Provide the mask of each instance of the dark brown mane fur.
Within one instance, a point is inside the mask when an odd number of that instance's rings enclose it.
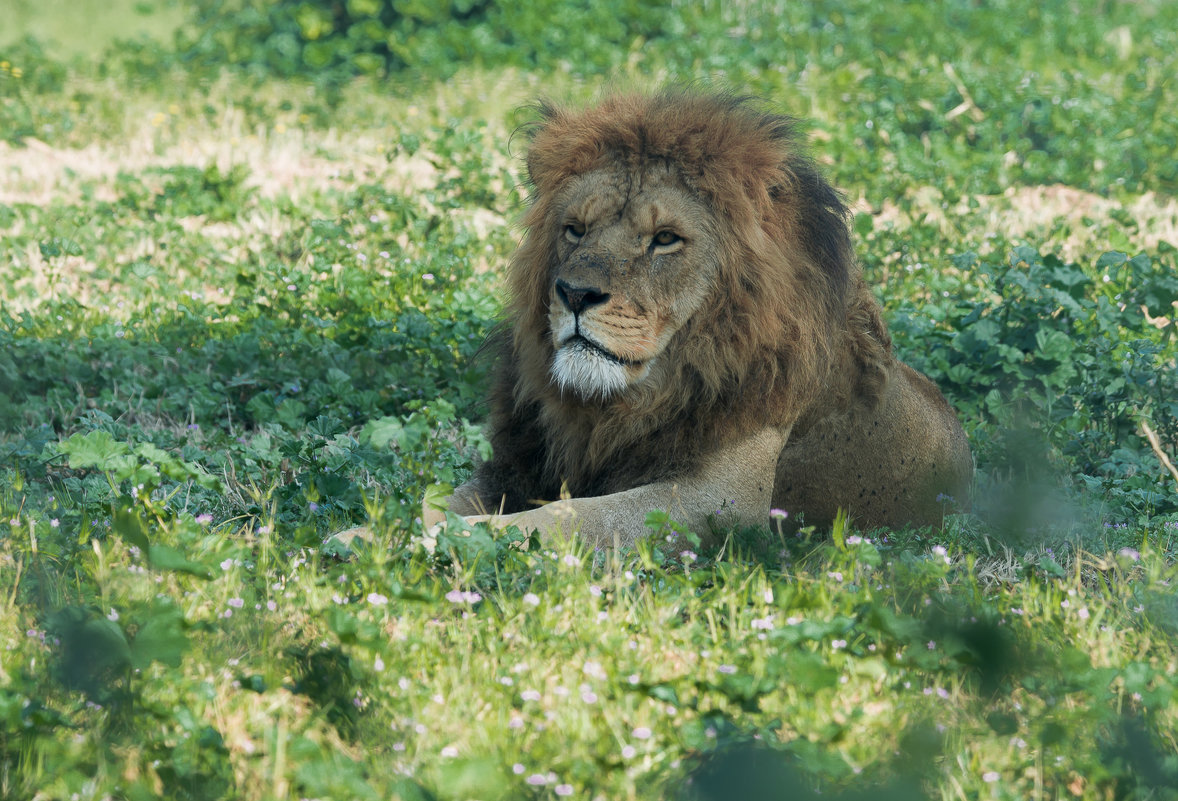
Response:
[[[831,369],[848,358],[848,311],[867,299],[851,249],[844,203],[801,150],[794,119],[761,111],[752,101],[727,95],[672,90],[653,96],[633,94],[612,97],[589,111],[572,111],[544,104],[526,156],[532,195],[524,221],[526,235],[509,268],[507,321],[512,333],[505,341],[491,400],[494,459],[506,468],[496,473],[529,477],[528,488],[486,487],[490,496],[506,493],[509,507],[521,508],[530,500],[552,500],[565,480],[573,496],[600,495],[686,472],[716,443],[765,426],[793,424],[825,390]],[[710,206],[722,226],[719,287],[702,312],[676,333],[650,380],[609,401],[591,402],[561,394],[549,378],[553,352],[547,327],[548,302],[560,225],[555,197],[570,178],[607,165],[635,171],[652,162],[667,164]],[[886,352],[886,336],[880,323],[876,339]]]

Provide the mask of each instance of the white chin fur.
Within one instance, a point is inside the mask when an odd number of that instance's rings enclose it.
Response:
[[[624,390],[628,386],[627,369],[591,347],[569,344],[557,350],[551,370],[552,376],[562,391],[573,391],[586,400],[607,398]]]

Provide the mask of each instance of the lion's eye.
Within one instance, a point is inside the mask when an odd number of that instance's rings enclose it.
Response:
[[[663,247],[673,245],[681,241],[681,237],[672,231],[668,230],[662,230],[655,234],[652,240],[653,246]]]
[[[568,240],[575,243],[581,239],[585,233],[586,229],[583,223],[577,222],[572,222],[565,225],[565,235]]]

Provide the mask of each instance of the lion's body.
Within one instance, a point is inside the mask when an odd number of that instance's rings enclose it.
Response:
[[[771,503],[811,522],[826,523],[841,506],[866,526],[939,522],[944,494],[964,500],[973,465],[959,422],[931,381],[894,359],[889,337],[852,253],[842,200],[797,148],[790,119],[759,113],[746,102],[723,96],[667,93],[653,97],[621,96],[581,114],[547,108],[530,147],[528,165],[534,192],[525,223],[528,232],[508,271],[511,300],[491,395],[492,458],[451,499],[452,510],[468,516],[488,511],[525,512],[510,521],[541,530],[570,522],[592,540],[631,539],[642,532],[646,512],[663,507],[699,530],[720,507],[732,522],[765,523]],[[531,508],[559,497],[563,488],[572,500]]]

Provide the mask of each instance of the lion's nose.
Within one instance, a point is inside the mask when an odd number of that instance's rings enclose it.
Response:
[[[578,314],[591,307],[602,304],[608,300],[610,295],[592,287],[574,287],[562,279],[557,279],[555,283],[556,293],[564,305],[574,314]]]

